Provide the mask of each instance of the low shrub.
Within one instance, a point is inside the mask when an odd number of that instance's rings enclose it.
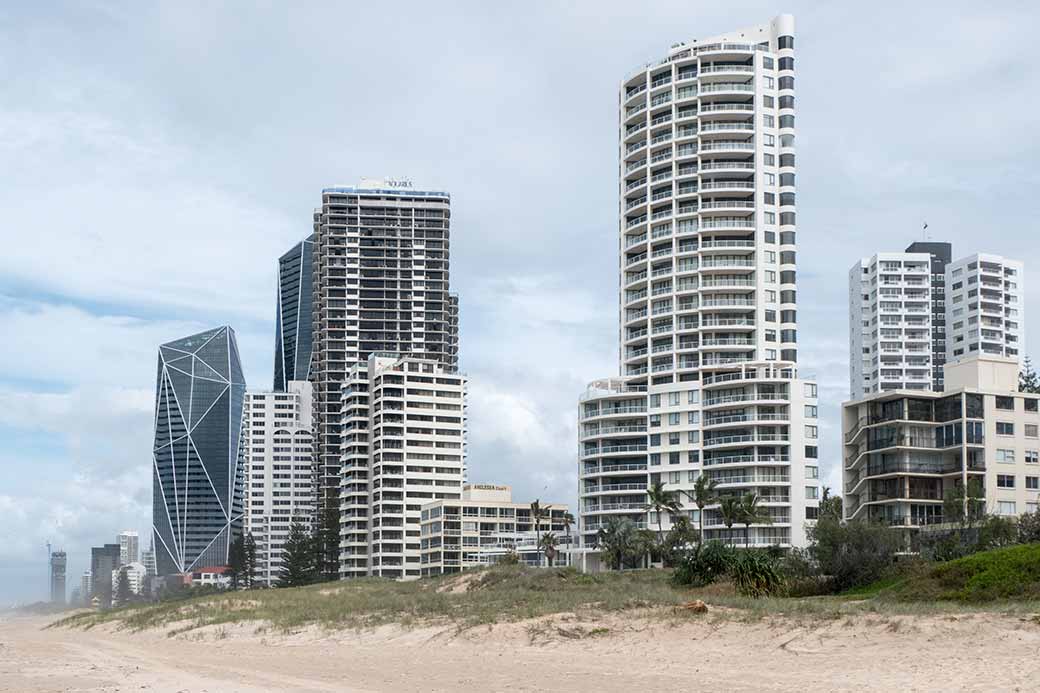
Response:
[[[854,520],[843,523],[833,517],[822,517],[808,531],[812,544],[809,549],[809,557],[818,569],[818,574],[829,578],[833,591],[838,592],[870,584],[880,578],[893,563],[897,552],[901,547],[901,538],[899,532],[887,526],[858,520]]]
[[[735,561],[735,550],[718,541],[709,541],[687,551],[678,561],[672,576],[673,583],[680,586],[704,586],[712,583],[727,573]]]
[[[738,591],[745,596],[756,597],[775,596],[784,592],[786,581],[780,567],[779,561],[767,552],[754,550],[745,550],[737,555],[730,566],[729,573]]]
[[[1011,546],[977,553],[943,563],[920,565],[891,591],[897,599],[911,601],[942,600],[969,602],[983,602],[1007,599],[1040,599],[1040,544]]]

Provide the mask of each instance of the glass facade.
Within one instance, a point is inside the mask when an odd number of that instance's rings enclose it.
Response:
[[[196,568],[226,565],[229,545],[241,531],[244,476],[244,451],[241,439],[243,405],[246,388],[233,329],[221,327],[165,344],[159,347],[153,455],[153,529],[158,575],[187,572]]]
[[[314,234],[297,244],[279,259],[279,268],[276,322],[276,337],[273,390],[284,393],[288,381],[307,380],[309,376],[312,345],[312,274],[314,241]]]

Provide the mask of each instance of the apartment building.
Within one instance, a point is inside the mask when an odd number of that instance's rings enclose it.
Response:
[[[795,79],[793,16],[781,15],[767,24],[673,46],[666,56],[630,74],[622,81],[619,98],[619,276],[620,378],[594,381],[579,400],[580,531],[594,570],[598,568],[593,552],[596,531],[612,514],[628,517],[638,524],[657,523],[644,510],[646,485],[659,481],[681,494],[704,472],[721,478],[728,493],[758,492],[774,517],[774,523],[750,529],[754,544],[802,545],[805,520],[815,517],[817,486],[814,475],[817,433],[815,385],[797,374]],[[706,511],[707,537],[729,538],[714,506]]]
[[[421,518],[423,505],[438,500],[459,500],[466,475],[467,378],[435,360],[388,354],[371,354],[366,362],[352,365],[343,388],[341,415],[342,431],[340,509],[340,574],[342,578],[372,576],[412,580],[421,576]]]
[[[316,489],[313,481],[312,412],[312,384],[304,381],[286,381],[284,391],[247,393],[244,410],[246,447],[245,531],[252,536],[256,544],[256,581],[266,585],[276,584],[281,576],[283,550],[293,522],[299,521],[310,531],[316,507]]]
[[[118,542],[120,546],[120,565],[125,565],[138,562],[139,558],[139,535],[137,531],[129,530],[118,533]]]
[[[952,246],[948,243],[917,241],[900,253],[880,253],[855,263],[849,273],[850,393],[854,398],[889,390],[944,390],[944,363],[979,352],[1023,358],[1023,264],[993,255],[976,255],[952,262]]]
[[[932,255],[920,252],[882,253],[862,260],[852,267],[849,274],[850,336],[850,380],[852,392],[857,396],[884,390],[932,390],[941,379],[935,377],[934,367],[936,359],[934,325],[936,317],[932,309]]]
[[[423,505],[421,513],[421,575],[427,576],[458,572],[467,569],[492,565],[511,555],[516,555],[522,564],[534,567],[549,565],[539,545],[539,538],[550,532],[557,537],[559,552],[552,565],[561,566],[569,564],[570,530],[570,514],[567,505],[553,503],[539,504],[546,514],[535,526],[531,511],[531,503],[517,503],[512,501],[512,491],[509,486],[488,484],[466,484],[459,500],[437,500]]]
[[[1040,487],[1040,396],[1018,392],[1018,363],[1015,358],[978,354],[945,364],[945,391],[893,390],[875,393],[843,404],[844,448],[844,510],[846,518],[879,521],[906,528],[908,547],[912,549],[914,535],[922,526],[943,523],[943,498],[953,488],[966,486],[973,478],[981,482],[988,512],[1011,516],[1036,510]]]
[[[448,192],[416,189],[409,180],[363,179],[358,186],[329,187],[322,190],[322,207],[314,212],[311,380],[314,384],[315,451],[321,507],[334,514],[339,507],[341,438],[340,433],[341,395],[353,367],[365,364],[372,353],[408,354],[440,364],[447,372],[458,369],[458,301],[449,291],[450,199]],[[325,542],[325,559],[334,563],[338,558],[338,539],[329,536]]]
[[[953,361],[977,354],[997,355],[1012,358],[1022,364],[1025,354],[1024,266],[1021,262],[990,254],[976,254],[951,263],[946,269],[946,281],[949,287],[947,354],[948,360]]]

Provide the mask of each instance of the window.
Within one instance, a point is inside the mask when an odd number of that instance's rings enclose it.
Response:
[[[672,452],[669,452],[669,465],[676,465],[680,463],[680,453],[676,451]],[[676,478],[674,483],[678,483],[678,478]]]
[[[1001,515],[1016,515],[1016,503],[1013,501],[998,501],[997,513]]]
[[[997,449],[995,458],[997,463],[1006,464],[1015,464],[1015,451],[1012,449]]]
[[[661,417],[659,414],[649,415],[649,422],[651,427],[659,427],[661,424]]]
[[[774,61],[773,58],[767,56],[763,56],[763,67],[767,69],[773,69],[774,65]]]
[[[816,439],[818,436],[818,430],[817,426],[807,425],[805,427],[805,434],[807,438],[812,439]]]
[[[669,425],[680,425],[680,412],[668,413],[668,421]]]
[[[649,406],[653,408],[657,408],[661,406],[660,401],[660,394],[651,394],[649,400]]]
[[[691,411],[692,412],[688,412],[688,423],[692,425],[699,424],[700,420],[700,413]]]
[[[816,405],[805,405],[804,409],[805,411],[805,417],[810,418],[818,418],[818,409]]]
[[[687,474],[688,483],[695,483],[700,473],[700,470],[689,470]]]
[[[819,490],[817,486],[805,486],[805,497],[808,499],[818,499]]]
[[[1025,450],[1025,464],[1040,464],[1040,451],[1036,450]]]
[[[998,421],[996,424],[996,429],[997,435],[1006,436],[1014,436],[1014,424],[1010,422],[1002,422]]]
[[[1038,424],[1024,424],[1024,433],[1027,438],[1038,438]]]
[[[680,403],[680,392],[669,392],[668,395],[668,402],[669,406],[678,406]]]
[[[1040,477],[1034,476],[1025,476],[1025,488],[1028,490],[1040,490]]]
[[[668,482],[674,484],[680,483],[680,472],[669,472],[669,477]]]
[[[805,446],[805,457],[809,459],[817,459],[818,455],[818,450],[817,446]]]
[[[814,520],[818,519],[818,514],[819,510],[818,507],[812,506],[806,506],[805,511],[805,518],[808,520]]]
[[[782,36],[778,38],[778,49],[782,50],[785,49],[794,49],[794,36]]]
[[[774,135],[768,134],[764,134],[764,142],[765,146],[775,146],[775,139]]]
[[[997,487],[1005,489],[1015,489],[1015,479],[1014,475],[1009,475],[997,474]]]
[[[700,439],[700,435],[699,431],[688,431],[688,442],[692,444],[698,443]]]
[[[814,466],[805,466],[806,478],[817,479],[819,478],[819,472],[818,467]]]
[[[1014,411],[1014,398],[1006,396],[995,396],[996,404],[996,408],[1000,410]]]
[[[693,390],[689,392],[688,401],[689,404],[694,404],[699,403],[700,399],[700,394],[698,390]]]
[[[814,383],[806,383],[804,389],[804,396],[807,398],[817,398],[817,385]]]
[[[669,445],[680,445],[680,433],[670,433],[668,439]]]
[[[774,79],[768,76],[764,76],[764,87],[770,89],[774,88]]]
[[[651,434],[649,437],[649,446],[661,446],[661,434]]]
[[[1038,412],[1038,403],[1040,400],[1032,398],[1024,398],[1024,407],[1026,412]]]
[[[649,456],[649,461],[650,465],[661,465],[661,457],[660,453],[651,453]]]

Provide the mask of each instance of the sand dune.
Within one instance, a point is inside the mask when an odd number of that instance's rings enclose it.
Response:
[[[160,631],[129,633],[107,625],[88,631],[44,628],[53,618],[17,617],[0,621],[0,691],[135,691],[201,693],[280,691],[627,691],[690,690],[737,691],[958,691],[1031,691],[1040,688],[1040,625],[1033,619],[993,615],[928,616],[924,617],[858,615],[836,620],[799,621],[780,617],[753,623],[710,615],[677,619],[611,617],[590,624],[568,615],[460,632],[448,626],[411,629],[389,626],[365,632],[306,630],[290,634],[271,634],[255,623],[168,636]]]

